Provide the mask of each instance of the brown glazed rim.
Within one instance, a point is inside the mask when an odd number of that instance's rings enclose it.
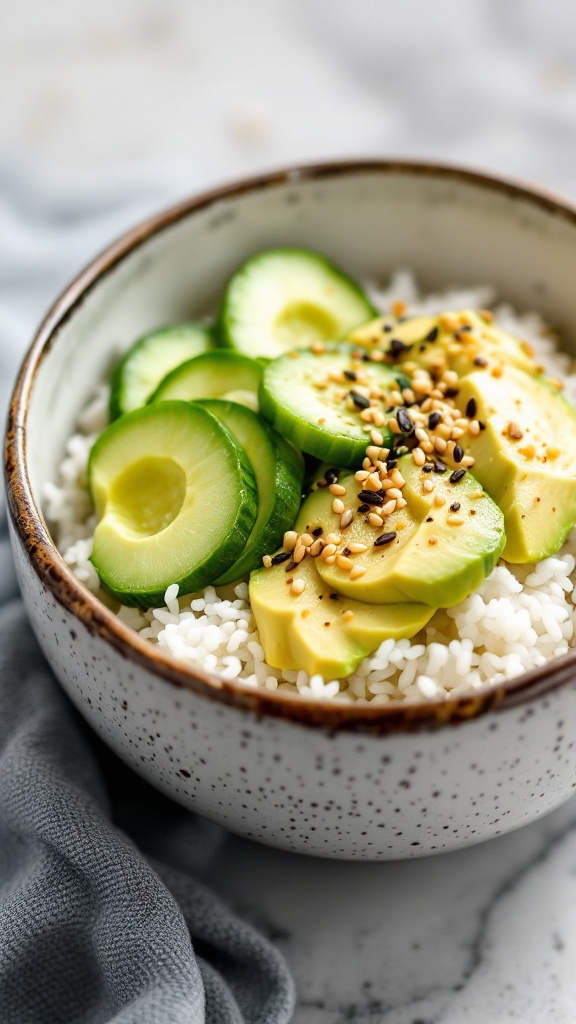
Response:
[[[526,703],[576,679],[576,648],[548,665],[493,688],[486,687],[468,696],[461,696],[428,703],[399,705],[344,704],[307,699],[294,694],[253,689],[208,673],[191,670],[139,638],[77,580],[56,549],[32,495],[27,468],[27,409],[38,366],[57,340],[60,329],[80,305],[85,297],[118,263],[153,236],[189,216],[220,202],[284,186],[363,174],[396,174],[460,182],[530,204],[576,225],[576,207],[561,198],[529,186],[458,167],[403,160],[355,160],[294,167],[247,179],[184,201],[148,219],[123,235],[87,266],[64,291],[45,317],[24,360],[14,391],[9,412],[5,449],[5,458],[9,511],[17,536],[42,585],[94,635],[98,635],[124,658],[145,668],[175,687],[189,688],[199,695],[262,716],[268,715],[311,726],[371,733],[401,732],[460,723],[490,711],[503,710]]]

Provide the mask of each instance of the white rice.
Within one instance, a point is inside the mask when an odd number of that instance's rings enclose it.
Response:
[[[573,600],[576,558],[576,528],[560,552],[534,565],[497,566],[479,589],[458,606],[437,612],[423,631],[411,640],[387,640],[345,680],[328,680],[299,671],[280,671],[267,665],[249,603],[246,583],[220,594],[211,586],[199,593],[179,598],[176,583],[166,590],[164,607],[145,611],[114,605],[100,587],[98,576],[89,559],[96,522],[86,485],[86,466],[91,445],[106,424],[108,389],[103,385],[79,418],[78,431],[69,439],[57,482],[45,485],[46,514],[58,546],[77,578],[111,607],[122,621],[181,662],[254,687],[295,691],[305,697],[384,703],[436,699],[500,683],[566,653],[575,638],[576,610]],[[530,342],[549,375],[564,379],[566,397],[576,406],[576,373],[570,357],[558,351],[557,342],[536,313],[519,314],[505,304],[494,308],[495,320],[505,330]],[[407,302],[410,313],[490,306],[494,298],[492,288],[482,287],[421,297],[411,273],[398,272],[387,289],[369,288],[374,304],[385,313],[397,299]]]

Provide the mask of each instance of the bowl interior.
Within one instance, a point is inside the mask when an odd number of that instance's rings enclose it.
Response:
[[[180,212],[138,230],[82,278],[87,284],[58,326],[38,367],[29,398],[27,433],[28,470],[33,494],[40,507],[45,482],[54,478],[65,444],[79,413],[115,360],[139,334],[162,324],[202,315],[215,310],[227,277],[249,254],[268,246],[299,245],[323,250],[352,275],[384,283],[397,268],[412,268],[424,290],[487,283],[495,286],[499,298],[513,302],[519,309],[536,309],[561,330],[568,348],[576,344],[576,290],[572,284],[576,252],[576,217],[561,206],[474,176],[433,169],[381,165],[288,174],[184,206]]]

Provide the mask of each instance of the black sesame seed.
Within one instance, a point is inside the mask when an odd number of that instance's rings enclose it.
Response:
[[[347,369],[344,369],[343,373],[346,378],[351,381],[355,381],[357,380],[357,376],[355,372]]]
[[[450,475],[449,480],[450,483],[456,483],[460,481],[464,476],[466,472],[466,468],[461,468],[456,470]]]
[[[441,474],[445,473],[447,471],[447,467],[439,460],[437,460],[434,465],[434,472]]]
[[[461,506],[462,505],[458,502],[454,502],[450,507],[450,511],[452,512],[456,512],[460,510]]]
[[[415,428],[415,426],[410,417],[404,408],[399,408],[396,417],[398,425],[403,433],[409,434],[413,432]]]
[[[297,568],[298,563],[294,562],[296,561],[292,561],[290,562],[289,562],[285,569],[286,572],[290,572]]]
[[[463,332],[471,332],[472,328],[471,325],[467,324],[468,325],[464,325],[459,329]]]
[[[366,409],[370,407],[370,401],[366,396],[362,395],[355,391],[351,390],[349,393],[349,395],[352,399],[356,407],[362,409]]]
[[[412,346],[405,343],[399,339],[395,338],[391,340],[390,345],[388,351],[393,357],[397,357],[404,353],[409,352]]]
[[[433,517],[429,516],[431,517],[427,517],[425,521],[428,522],[433,522]]]
[[[453,459],[456,464],[460,463],[464,456],[464,452],[462,446],[456,443],[453,453]]]
[[[434,326],[426,336],[424,340],[427,342],[433,342],[437,339],[439,332],[438,326]]]
[[[317,481],[317,485],[316,486],[321,489],[327,487],[328,483],[326,479],[321,479]]]
[[[474,357],[473,364],[479,367],[484,367],[488,366],[488,360],[483,357],[479,356],[475,358]]]
[[[435,429],[440,422],[441,418],[441,414],[437,411],[431,413],[428,420],[428,426],[431,430]]]
[[[339,594],[335,592],[331,592],[329,596],[331,600],[338,600],[339,598]]]
[[[370,511],[370,507],[369,505],[364,503],[365,504],[360,505],[358,511],[361,513],[365,513]]]
[[[427,473],[431,472],[434,468],[432,464],[427,463],[422,466],[422,471]]]
[[[486,429],[486,424],[483,422],[485,421],[478,420],[479,429],[482,431]]]
[[[391,332],[393,328],[391,324],[385,324],[383,327],[383,331],[387,333]]]
[[[386,467],[388,471],[390,471],[397,467],[397,464],[398,460],[396,459],[387,459],[386,462]]]
[[[323,527],[319,526],[312,530],[312,535],[316,537],[319,537],[323,532]]]
[[[395,531],[391,531],[382,534],[374,541],[374,546],[381,546],[387,544],[391,542],[396,538],[397,534]]]
[[[290,553],[282,551],[272,557],[271,564],[276,565],[282,563],[290,558]]]
[[[380,506],[384,504],[384,500],[383,496],[374,492],[363,490],[358,495],[358,500],[363,504]]]
[[[470,419],[474,419],[477,409],[477,405],[476,401],[472,396],[469,400],[466,406],[465,415]]]
[[[345,547],[342,552],[343,555],[347,557],[348,556],[352,553],[348,547]]]
[[[459,393],[459,389],[455,387],[448,387],[445,391],[445,397],[450,398],[456,398]]]
[[[324,475],[326,482],[330,485],[336,483],[338,479],[339,474],[337,469],[333,468],[329,468]]]

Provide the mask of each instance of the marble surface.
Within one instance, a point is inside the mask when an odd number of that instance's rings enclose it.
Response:
[[[576,196],[576,73],[573,57],[576,9],[568,0],[435,0],[409,0],[403,5],[384,0],[99,0],[98,4],[4,0],[0,46],[0,332],[11,339],[12,362],[0,366],[0,403],[6,395],[17,357],[45,307],[69,276],[111,237],[149,211],[205,185],[280,164],[335,156],[401,154],[458,161],[537,181]],[[296,1024],[563,1024],[576,1020],[576,806],[573,802],[533,826],[473,849],[428,860],[382,865],[310,861],[229,837],[212,866],[211,883],[243,913],[278,942],[294,972],[299,994]]]

